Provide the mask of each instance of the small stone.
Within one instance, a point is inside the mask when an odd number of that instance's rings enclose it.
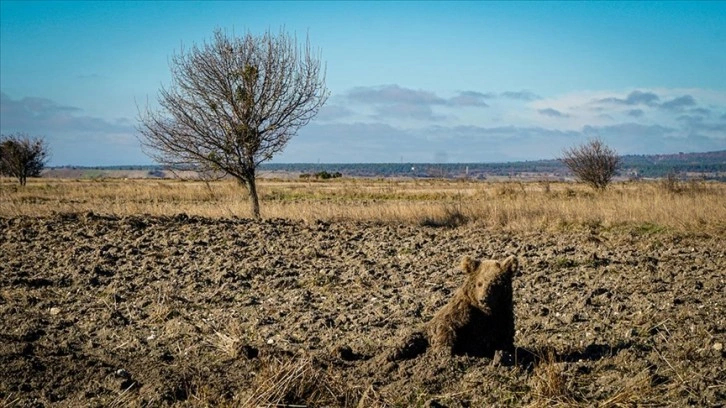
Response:
[[[717,351],[722,351],[723,349],[723,343],[719,342],[717,342],[712,345],[713,349]]]
[[[49,311],[50,315],[54,316],[58,315],[61,311],[61,309],[56,307],[51,307]]]
[[[270,345],[274,344],[274,339],[271,338],[267,340],[267,344]]]

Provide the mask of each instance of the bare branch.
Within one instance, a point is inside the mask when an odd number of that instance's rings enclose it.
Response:
[[[245,184],[249,190],[254,216],[258,218],[259,214],[255,185],[255,173],[257,166],[282,151],[298,130],[312,120],[326,101],[329,93],[325,85],[325,73],[320,61],[320,54],[313,54],[308,38],[301,47],[295,39],[284,32],[274,35],[269,31],[260,36],[231,37],[218,29],[210,42],[194,46],[173,56],[170,63],[173,81],[170,87],[160,89],[158,98],[159,110],[147,109],[140,113],[140,140],[146,153],[160,163],[172,166],[191,166],[205,173],[229,174]]]

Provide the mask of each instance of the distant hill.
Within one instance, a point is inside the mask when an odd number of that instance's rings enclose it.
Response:
[[[345,177],[375,177],[456,178],[487,179],[491,178],[564,179],[572,177],[568,169],[557,160],[539,160],[499,163],[316,163],[266,163],[260,166],[259,173],[265,177],[296,177],[307,174],[312,175],[323,172],[340,173]],[[696,178],[726,181],[726,150],[701,153],[684,153],[660,155],[622,155],[623,165],[620,172],[620,178],[660,178],[670,174],[675,174],[681,178]],[[47,169],[45,175],[52,177],[89,178],[98,177],[173,177],[172,173],[161,166],[127,166],[93,167],[64,166]]]
[[[572,176],[568,169],[558,160],[540,160],[498,163],[374,163],[332,164],[293,163],[289,164],[263,164],[259,170],[273,173],[278,172],[308,174],[313,174],[324,171],[330,173],[339,172],[345,176],[354,177],[378,177],[459,178],[466,177],[476,179],[509,177],[528,178],[566,178]],[[623,164],[620,173],[621,177],[632,178],[660,178],[672,173],[682,178],[700,178],[726,181],[726,150],[714,152],[700,153],[684,153],[664,155],[622,155]]]
[[[675,173],[683,176],[700,177],[711,179],[715,179],[726,180],[726,150],[702,153],[686,153],[659,155],[631,155],[623,156],[623,169],[626,171],[635,172],[642,177],[663,177],[670,173]]]

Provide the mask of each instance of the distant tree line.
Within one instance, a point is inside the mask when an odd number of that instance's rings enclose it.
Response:
[[[471,178],[485,178],[491,176],[505,177],[531,173],[538,173],[563,177],[569,173],[566,165],[558,160],[538,160],[501,163],[329,163],[266,163],[260,166],[261,171],[279,171],[306,174],[312,174],[323,171],[331,173],[338,172],[353,177],[402,177],[425,178],[437,177],[452,178],[464,178],[467,174]],[[631,175],[647,178],[662,178],[673,172],[682,174],[691,173],[702,174],[704,179],[726,180],[726,151],[721,152],[699,153],[676,155],[628,155],[620,156],[621,161],[620,174],[627,176]]]

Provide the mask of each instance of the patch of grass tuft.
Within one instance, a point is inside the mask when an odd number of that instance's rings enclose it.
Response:
[[[564,257],[557,257],[554,262],[554,266],[559,269],[573,268],[574,267],[578,266],[579,264],[576,260]]]
[[[438,228],[444,227],[447,228],[454,228],[462,226],[468,223],[469,219],[463,212],[459,206],[449,206],[451,205],[443,207],[442,213],[431,216],[426,216],[421,220],[420,225],[422,226]]]
[[[656,224],[654,223],[646,222],[635,226],[631,231],[635,235],[647,236],[662,233],[667,231],[667,228],[661,225]]]
[[[569,405],[575,402],[571,392],[568,387],[567,379],[564,368],[565,363],[557,361],[554,351],[549,350],[539,361],[534,368],[531,380],[531,388],[536,400],[535,406]]]

